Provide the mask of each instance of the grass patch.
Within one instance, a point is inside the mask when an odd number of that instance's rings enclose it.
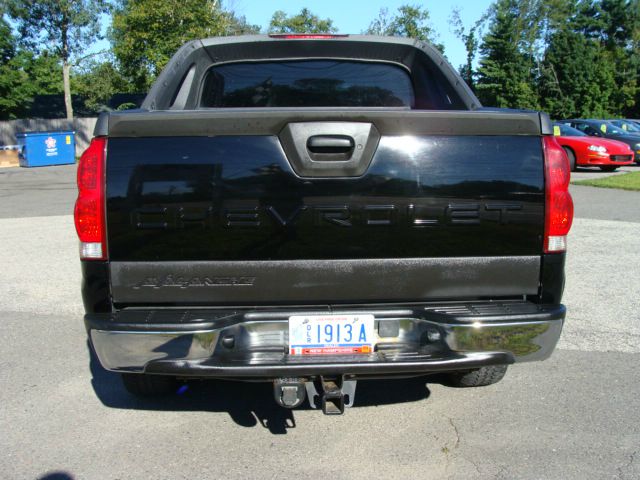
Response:
[[[625,174],[596,179],[591,180],[591,179],[582,180],[571,182],[571,184],[604,188],[611,188],[635,191],[640,191],[640,172],[633,172]]]

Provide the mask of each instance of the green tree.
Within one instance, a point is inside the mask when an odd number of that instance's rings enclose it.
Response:
[[[475,86],[477,94],[484,103],[491,106],[525,108],[543,108],[556,117],[590,116],[601,117],[621,116],[640,117],[640,0],[496,0],[486,15],[490,22],[488,33],[481,36],[476,28],[484,21],[484,16],[469,29],[464,26],[454,10],[451,23],[457,36],[464,42],[467,49],[467,63],[459,69],[466,81],[470,83],[477,79]],[[480,67],[474,72],[475,50],[478,36],[482,37]]]
[[[74,90],[85,99],[85,106],[90,110],[97,112],[104,111],[108,102],[115,94],[122,93],[133,93],[133,85],[119,72],[111,61],[107,61],[100,63],[93,61],[72,77],[72,85]]]
[[[4,120],[14,118],[16,114],[19,110],[21,101],[25,100],[16,95],[16,89],[25,81],[25,77],[19,70],[15,68],[14,61],[16,54],[16,42],[11,30],[10,25],[0,15],[0,119]]]
[[[543,4],[544,14],[544,43],[545,47],[540,64],[539,91],[541,106],[555,118],[580,117],[608,117],[615,108],[614,96],[616,88],[612,58],[598,38],[586,32],[594,27],[594,22],[598,21],[600,30],[606,27],[601,18],[595,19],[591,10],[595,4],[590,1],[562,0],[545,0]]]
[[[3,16],[2,14],[2,10],[0,10],[0,62],[5,63],[15,56],[16,48],[16,40],[11,30],[10,26]]]
[[[535,109],[539,108],[537,85],[536,43],[540,34],[541,11],[539,2],[535,0],[497,0],[492,6],[493,14],[490,20],[489,30],[483,39],[480,49],[481,56],[476,89],[478,96],[484,104],[495,107]]]
[[[612,70],[617,88],[613,93],[611,99],[611,113],[617,116],[626,115],[638,115],[640,111],[637,101],[640,95],[640,86],[637,79],[640,74],[640,0],[582,0],[579,4],[579,17],[576,22],[576,30],[587,38],[600,44],[609,60],[616,67]]]
[[[35,95],[59,94],[63,92],[62,69],[57,56],[44,51],[37,55],[27,50],[13,50],[9,55],[7,49],[1,48],[3,56],[0,62],[0,120],[23,118],[29,114]],[[3,37],[0,43],[6,40],[10,37]]]
[[[638,0],[544,0],[546,21],[545,40],[546,49],[541,63],[539,88],[542,106],[554,116],[587,116],[604,117],[633,115],[639,91],[638,84],[639,65],[638,44],[634,39],[640,38],[638,25],[640,13]]]
[[[48,51],[43,51],[36,55],[32,52],[27,50],[20,50],[15,58],[14,63],[18,69],[24,72],[28,81],[25,89],[31,97],[38,95],[58,95],[64,92],[63,78],[62,73],[62,67],[56,54]]]
[[[245,20],[236,18],[233,13],[223,10],[218,0],[120,0],[112,15],[112,25],[109,34],[115,56],[122,73],[129,78],[139,91],[146,91],[153,80],[161,71],[176,51],[185,43],[191,40],[208,37],[257,32],[259,27],[248,25]]]
[[[238,16],[233,12],[229,11],[225,13],[227,14],[229,20],[227,28],[225,35],[235,36],[240,35],[259,34],[261,30],[260,25],[256,25],[248,23],[245,16]]]
[[[614,96],[617,89],[614,76],[615,67],[607,53],[599,44],[566,27],[552,34],[541,66],[542,74],[540,80],[540,96],[543,109],[556,118],[583,117],[607,118],[616,108]]]
[[[298,14],[289,16],[282,10],[275,11],[269,23],[269,33],[334,33],[338,30],[333,26],[333,22],[330,18],[322,19],[315,15],[307,8],[303,8]]]
[[[471,89],[475,91],[475,78],[474,65],[480,43],[481,34],[490,13],[486,13],[467,30],[462,20],[460,10],[456,8],[454,8],[450,17],[449,22],[455,35],[464,43],[466,52],[466,61],[464,65],[459,66],[459,73]]]
[[[47,45],[62,64],[62,74],[66,115],[68,119],[73,118],[73,111],[71,99],[70,73],[74,56],[80,54],[93,42],[100,37],[100,27],[99,20],[100,14],[108,12],[110,5],[109,0],[5,0],[9,16],[15,21],[23,43],[24,47],[36,53],[40,51],[41,45]]]
[[[442,52],[445,46],[436,42],[436,35],[429,21],[430,15],[428,10],[417,5],[403,5],[398,8],[397,13],[392,15],[386,8],[381,9],[377,18],[371,22],[366,32],[368,35],[376,35],[406,37],[427,41],[431,43]]]

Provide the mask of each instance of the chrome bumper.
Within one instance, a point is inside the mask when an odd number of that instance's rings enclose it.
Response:
[[[178,310],[124,311],[110,315],[86,315],[85,320],[94,349],[102,365],[108,370],[210,377],[269,377],[326,374],[387,374],[420,373],[475,368],[485,365],[542,360],[550,356],[560,336],[566,310],[562,305],[544,306],[521,302],[495,304],[488,303],[376,310],[357,309],[358,313],[371,313],[376,317],[377,350],[370,355],[323,357],[293,357],[288,355],[288,317],[302,311],[228,312],[219,310],[203,311]],[[344,309],[333,313],[353,313],[357,310]],[[305,314],[324,313],[328,311],[305,311]]]

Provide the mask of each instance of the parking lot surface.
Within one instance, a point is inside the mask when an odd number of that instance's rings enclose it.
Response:
[[[275,406],[270,385],[220,382],[193,382],[184,394],[146,402],[129,397],[116,375],[102,370],[89,353],[82,321],[79,262],[72,216],[75,166],[35,169],[0,169],[0,316],[3,328],[0,364],[0,478],[227,478],[231,479],[370,478],[529,478],[533,479],[640,478],[640,372],[640,193],[571,186],[577,210],[567,262],[566,302],[569,316],[558,349],[548,361],[512,366],[502,383],[482,389],[454,390],[423,378],[359,383],[355,406],[342,417],[327,417],[311,409],[285,410]]]

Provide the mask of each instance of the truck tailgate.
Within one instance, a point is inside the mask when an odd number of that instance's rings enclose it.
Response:
[[[538,292],[544,224],[544,177],[539,115],[530,113],[471,112],[363,111],[253,112],[236,109],[232,111],[161,112],[109,117],[107,157],[107,229],[113,299],[116,304],[302,304],[411,301],[436,299],[522,296]],[[356,137],[352,149],[365,151],[355,169],[342,169],[339,151],[341,126],[348,134],[353,126],[372,126],[363,141]],[[304,167],[296,157],[296,148],[312,148],[307,126],[320,138],[317,156]],[[291,134],[291,124],[302,125],[303,133]],[[324,145],[327,138],[339,143]]]

